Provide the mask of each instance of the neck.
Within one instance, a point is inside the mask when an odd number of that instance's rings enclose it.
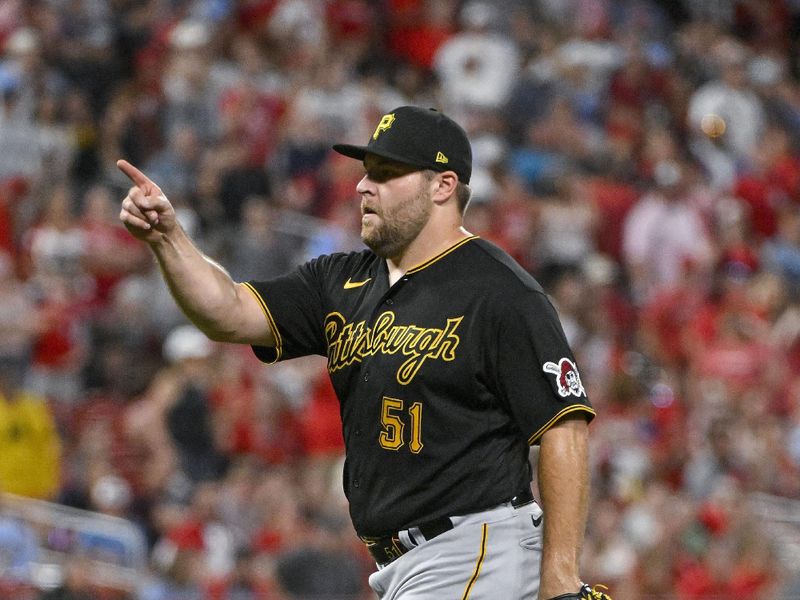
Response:
[[[448,228],[445,232],[424,229],[401,253],[396,256],[386,258],[389,276],[389,284],[392,285],[403,276],[406,272],[414,267],[423,263],[451,247],[458,242],[473,235],[459,225],[453,228]]]

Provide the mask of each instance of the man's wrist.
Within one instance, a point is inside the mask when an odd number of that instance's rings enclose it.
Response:
[[[190,251],[194,244],[185,232],[179,225],[167,231],[158,231],[158,235],[154,236],[146,241],[150,248],[157,256],[161,256],[170,253],[184,254]]]
[[[598,585],[591,589],[586,583],[581,583],[579,590],[573,593],[567,593],[548,598],[547,600],[612,600],[609,596],[596,588],[608,589],[602,585]]]
[[[560,569],[556,568],[556,561],[549,557],[543,557],[542,568],[542,574],[540,582],[540,593],[539,597],[543,600],[552,600],[559,599],[563,596],[569,597],[576,590],[580,590],[583,583],[579,575],[572,574],[577,570],[572,564],[572,561],[567,565]]]

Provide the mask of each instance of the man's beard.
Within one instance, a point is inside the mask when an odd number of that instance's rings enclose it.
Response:
[[[376,254],[384,258],[391,258],[399,256],[418,235],[427,223],[432,211],[432,207],[427,189],[427,182],[423,182],[416,196],[411,200],[378,215],[380,222],[367,229],[362,226],[361,238],[364,243]]]

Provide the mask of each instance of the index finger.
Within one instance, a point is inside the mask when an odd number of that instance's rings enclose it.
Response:
[[[125,160],[121,159],[116,162],[119,169],[138,187],[147,195],[160,192],[160,188],[140,170]]]

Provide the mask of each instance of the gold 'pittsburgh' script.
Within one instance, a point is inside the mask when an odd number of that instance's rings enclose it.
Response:
[[[391,355],[401,353],[409,358],[399,366],[396,376],[398,382],[403,385],[409,384],[427,359],[450,361],[455,360],[455,351],[460,341],[456,331],[464,316],[448,318],[444,328],[425,328],[414,325],[394,325],[395,315],[392,311],[384,311],[376,320],[372,328],[366,326],[366,322],[348,323],[345,317],[336,311],[328,314],[325,319],[325,333],[328,345],[328,369],[331,373],[378,353]]]

